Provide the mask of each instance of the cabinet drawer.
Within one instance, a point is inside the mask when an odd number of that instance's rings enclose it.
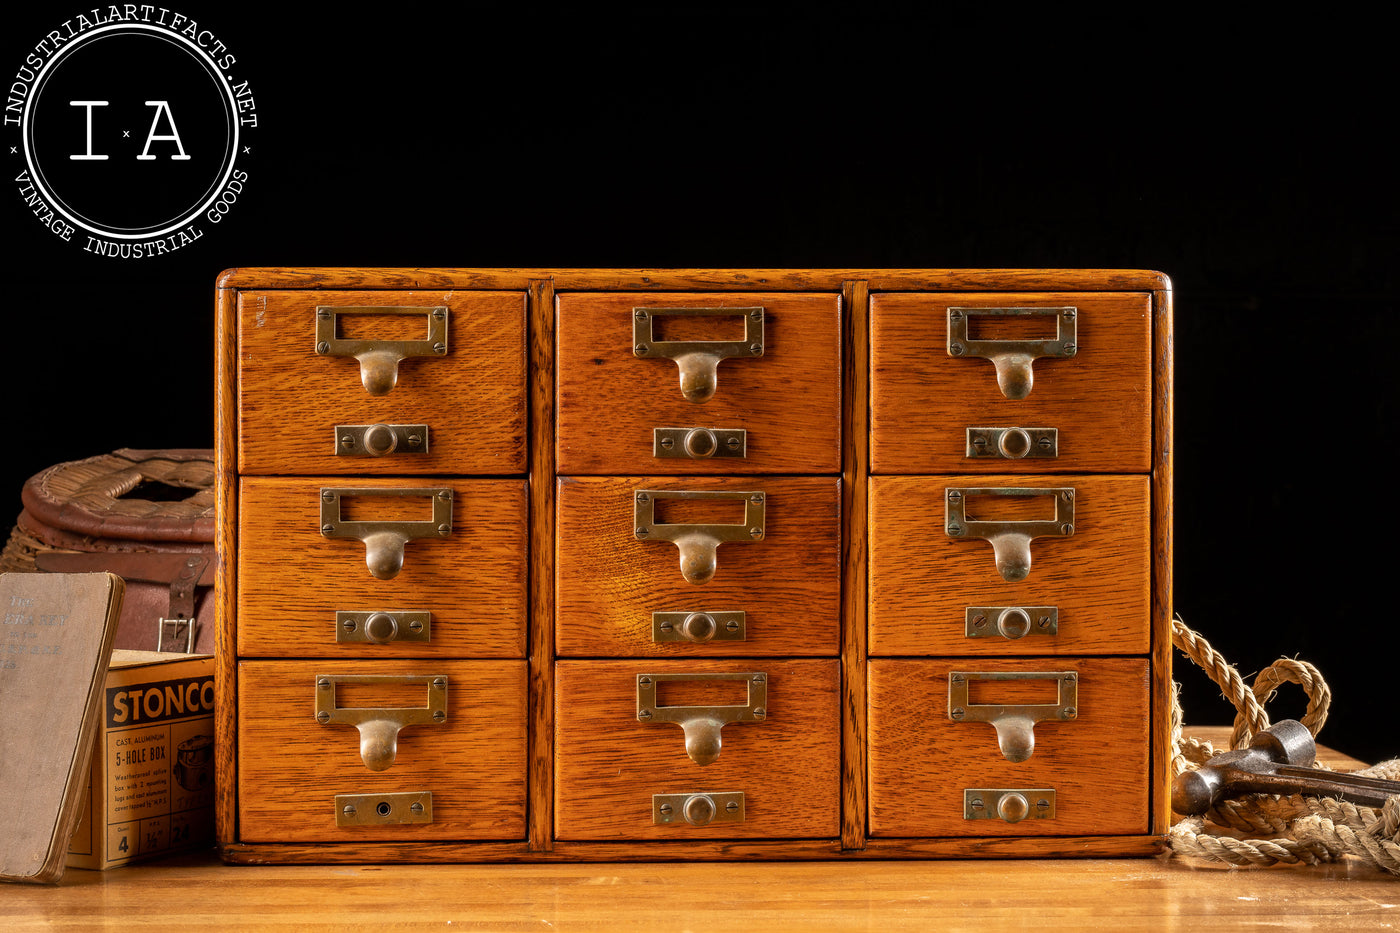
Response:
[[[820,477],[685,478],[629,477],[585,478],[561,478],[558,486],[557,601],[557,651],[563,656],[739,656],[759,654],[834,655],[838,650],[840,599],[840,480]],[[686,641],[687,619],[696,613],[714,618],[713,637]],[[748,522],[761,510],[763,523],[756,538]],[[666,617],[676,629],[674,638],[658,632]],[[725,627],[735,619],[743,626],[736,639]],[[710,554],[714,560],[712,580],[702,582]],[[711,524],[726,526],[717,530],[700,527]],[[655,525],[638,526],[649,517]]]
[[[258,474],[514,474],[525,470],[525,295],[513,292],[423,291],[245,291],[238,295],[238,447],[240,472]],[[395,363],[396,351],[412,354]]]
[[[1001,472],[1145,472],[1150,469],[1152,404],[1150,296],[1145,293],[948,294],[877,294],[871,297],[871,460],[874,473]],[[1034,381],[1024,398],[1007,397],[1024,374],[1011,358],[1018,352],[1035,354],[1072,345],[1073,356],[1036,358],[1028,367]],[[1007,392],[999,385],[997,365],[976,353],[1006,351]],[[1016,343],[990,348],[987,341]],[[974,432],[986,428],[1020,431]],[[1053,454],[1048,442],[1053,428]]]
[[[884,837],[1127,834],[1148,831],[1149,665],[1143,658],[1025,660],[876,659],[869,663],[869,804],[871,836]],[[1033,727],[1033,749],[1026,759],[1014,762],[1000,751],[998,726],[976,718],[991,715],[1003,705],[1043,706]],[[950,718],[950,679],[964,677],[965,697],[959,695],[961,722]],[[1073,675],[1074,694],[1068,696],[1054,678]],[[1060,699],[1073,700],[1072,718],[1063,718]],[[1006,790],[1022,795],[998,808],[998,799]],[[992,679],[997,674],[1047,675],[1026,679]],[[1014,750],[1020,741],[1008,724],[1008,746]]]
[[[1150,490],[1147,476],[990,476],[871,477],[869,488],[869,613],[870,653],[882,655],[968,655],[1145,654],[1149,651],[1150,585]],[[1015,575],[1016,541],[1004,541],[1001,569],[992,542],[975,534],[990,530],[983,522],[1010,522],[1031,520],[1034,533],[1050,532],[1029,542],[1030,568],[1022,580],[1006,579]],[[950,493],[963,496],[961,536],[950,535]],[[1058,534],[1056,517],[1073,521],[1068,537]]]
[[[804,838],[836,836],[839,832],[840,669],[836,660],[783,660],[747,658],[718,661],[562,661],[556,665],[556,819],[559,839],[604,839]],[[709,716],[713,722],[729,720],[716,732],[701,725],[683,726],[679,720]],[[696,813],[686,805],[694,794],[710,798]],[[669,801],[653,801],[653,795],[671,795]],[[744,719],[740,709],[757,714]]]
[[[524,662],[397,661],[387,662],[267,661],[238,664],[238,801],[241,838],[250,842],[344,842],[382,840],[515,839],[524,837],[526,784],[526,675]],[[414,721],[393,734],[380,727],[356,725],[352,720],[377,718],[393,723],[430,719],[434,708],[445,713],[441,721]],[[441,678],[441,704],[429,688],[432,681]],[[360,825],[341,825],[347,816],[362,818]],[[365,676],[387,678],[388,682],[360,682]],[[338,795],[362,796],[364,800],[337,800]],[[424,812],[412,811],[410,800],[424,806]],[[383,749],[397,742],[391,756]]]
[[[837,473],[840,466],[841,296],[733,292],[716,294],[564,294],[558,298],[558,471],[563,474],[638,474]]]
[[[238,586],[238,651],[241,656],[402,657],[524,657],[527,572],[527,496],[524,480],[288,478],[244,477],[240,482]],[[429,533],[402,544],[402,569],[388,578],[375,577],[369,568],[371,554],[383,556],[392,570],[393,540],[384,548],[356,537],[328,537],[321,528],[331,514],[343,519],[336,534],[363,533],[370,522],[400,523],[389,527]],[[427,638],[410,637],[411,613],[429,613]],[[344,628],[352,618],[361,626],[360,635],[388,633],[388,640],[354,639]],[[369,620],[376,613],[399,614],[393,626]],[[434,519],[450,518],[450,532],[439,534]]]

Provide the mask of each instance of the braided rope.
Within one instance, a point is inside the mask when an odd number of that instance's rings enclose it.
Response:
[[[1332,798],[1256,794],[1222,802],[1201,817],[1186,818],[1169,829],[1168,842],[1174,854],[1242,866],[1311,865],[1333,862],[1347,855],[1360,858],[1391,874],[1400,875],[1400,796],[1391,797],[1379,811]],[[1280,659],[1257,675],[1253,685],[1248,687],[1238,672],[1201,637],[1176,617],[1172,627],[1173,645],[1201,667],[1238,711],[1230,743],[1232,748],[1245,748],[1253,736],[1271,725],[1263,707],[1284,683],[1297,683],[1308,696],[1308,707],[1301,721],[1315,737],[1326,722],[1332,692],[1314,665],[1292,659]],[[1210,743],[1182,735],[1179,685],[1175,685],[1170,718],[1173,775],[1204,764],[1217,753]],[[1400,778],[1399,758],[1357,773],[1392,780]],[[1208,823],[1227,831],[1268,835],[1274,838],[1240,838],[1205,829]]]

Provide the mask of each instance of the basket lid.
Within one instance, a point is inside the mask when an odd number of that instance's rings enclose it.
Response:
[[[64,532],[90,537],[138,541],[208,543],[214,541],[214,461],[211,449],[132,450],[123,448],[112,453],[51,466],[28,480],[20,493],[26,512],[39,523]]]

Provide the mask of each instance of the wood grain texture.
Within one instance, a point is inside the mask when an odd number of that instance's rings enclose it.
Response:
[[[651,291],[674,289],[744,290],[839,290],[845,281],[866,281],[871,290],[960,291],[977,290],[1026,291],[1062,290],[1085,291],[1171,290],[1170,278],[1159,272],[1142,270],[1047,269],[655,269],[468,269],[464,268],[254,267],[225,269],[218,278],[218,287],[310,289],[526,289],[531,280],[549,279],[557,291],[608,289]]]
[[[781,838],[836,837],[840,830],[840,685],[838,660],[742,659],[718,661],[672,661],[649,659],[614,661],[559,661],[556,670],[556,821],[559,840],[611,839],[654,840],[771,837]],[[768,717],[760,722],[731,723],[723,727],[719,759],[703,767],[688,758],[681,726],[668,722],[645,723],[637,720],[637,676],[641,674],[762,672],[767,678]],[[741,823],[652,825],[652,794],[743,791],[747,818]],[[666,705],[686,705],[663,698]]]
[[[1173,603],[1174,506],[1173,489],[1174,463],[1174,348],[1172,295],[1169,291],[1154,292],[1154,396],[1156,400],[1153,423],[1152,526],[1153,544],[1152,583],[1152,652],[1153,674],[1152,711],[1154,727],[1152,737],[1153,830],[1163,832],[1170,826],[1171,816],[1168,790],[1171,778],[1170,713],[1174,688],[1172,677],[1173,653],[1171,631],[1174,612]]]
[[[870,484],[870,652],[876,655],[924,655],[1013,656],[1087,653],[1144,654],[1149,652],[1150,501],[1147,476],[991,476],[872,477]],[[991,543],[981,538],[952,538],[945,533],[945,489],[985,487],[1070,487],[1075,489],[1075,527],[1072,536],[1036,538],[1031,544],[1032,566],[1028,578],[1019,582],[1006,582],[997,571]],[[1056,606],[1059,610],[1058,634],[1010,639],[998,637],[970,638],[965,636],[967,606]]]
[[[668,474],[835,473],[840,469],[841,308],[839,295],[698,293],[649,295],[568,293],[558,296],[558,470],[565,474]],[[662,308],[764,307],[764,351],[762,357],[725,359],[717,365],[718,389],[703,405],[690,402],[680,393],[678,365],[671,359],[638,358],[633,351],[633,311],[639,305]],[[653,433],[656,427],[695,427],[747,430],[746,458],[655,459]],[[721,326],[732,321],[712,321],[692,334],[665,339],[742,339],[744,329]]]
[[[555,482],[554,443],[554,304],[552,284],[547,280],[535,280],[529,285],[530,418],[529,473],[528,482],[530,509],[530,605],[528,651],[529,675],[529,705],[528,842],[532,851],[548,851],[553,839],[553,720]]]
[[[1056,293],[874,294],[871,300],[871,376],[872,471],[881,474],[961,472],[1147,472],[1151,463],[1151,371],[1150,296],[1145,293]],[[1027,399],[1011,400],[1002,396],[991,360],[949,356],[947,314],[949,307],[1062,307],[1078,308],[1078,353],[1073,359],[1041,359],[1033,363],[1034,385]],[[1056,459],[967,458],[967,427],[1057,427],[1059,452]]]
[[[866,742],[867,579],[868,549],[867,524],[858,518],[867,512],[869,453],[868,377],[869,373],[869,294],[865,282],[848,282],[843,285],[843,302],[848,314],[844,332],[846,365],[843,380],[843,407],[842,510],[847,519],[842,525],[842,672],[842,847],[857,850],[864,845],[867,802],[865,746]]]
[[[521,839],[525,835],[526,775],[526,673],[524,661],[439,661],[349,662],[318,660],[239,663],[239,782],[240,841],[247,842],[350,842],[400,840]],[[361,760],[359,731],[352,725],[318,723],[314,715],[317,676],[359,674],[447,676],[447,720],[441,724],[408,726],[399,732],[396,759],[386,771],[370,771]],[[426,791],[433,793],[432,823],[368,827],[336,827],[335,795]]]
[[[214,421],[216,530],[215,537],[216,560],[214,589],[216,637],[215,687],[215,839],[221,845],[236,840],[236,753],[237,695],[236,672],[236,573],[238,564],[237,457],[237,295],[232,289],[220,289],[216,291],[214,364],[216,380]]]
[[[559,479],[556,574],[557,650],[561,656],[637,656],[670,657],[776,655],[836,655],[838,648],[840,613],[840,479],[816,477],[682,478],[636,477],[571,477]],[[679,570],[679,550],[673,543],[638,541],[634,533],[634,494],[638,489],[665,490],[760,491],[766,495],[766,535],[761,541],[720,544],[713,581],[698,586],[687,582]],[[653,611],[744,611],[747,615],[747,641],[652,643]]]
[[[990,836],[1143,834],[1149,825],[1149,666],[1146,659],[1115,658],[1003,660],[943,659],[878,659],[870,661],[870,831],[872,836]],[[1009,762],[999,751],[994,726],[981,722],[956,722],[948,717],[949,672],[954,671],[1075,671],[1078,676],[1078,717],[1074,720],[1036,723],[1034,753],[1024,762]],[[969,788],[1053,788],[1057,794],[1055,818],[1007,823],[996,818],[971,822],[963,818],[963,790]],[[1026,702],[1014,694],[1015,683],[987,683],[975,703]]]
[[[525,295],[520,292],[465,292],[446,290],[410,290],[394,292],[335,291],[313,292],[264,290],[239,293],[239,465],[244,474],[507,474],[524,472],[526,459]],[[384,396],[370,396],[361,384],[359,363],[355,359],[318,356],[314,349],[317,306],[448,307],[448,353],[442,358],[411,358],[400,363],[398,384]],[[412,456],[392,454],[381,457],[335,457],[336,425],[427,424],[430,453]],[[371,339],[411,339],[385,322],[382,336],[372,326],[364,336]],[[427,336],[426,313],[411,340]]]
[[[237,645],[240,656],[285,657],[524,657],[526,647],[527,491],[524,479],[469,480],[436,477],[404,479],[244,477],[241,482]],[[450,488],[454,492],[452,532],[446,537],[415,540],[406,544],[403,571],[388,581],[372,577],[366,566],[366,547],[360,540],[324,538],[320,532],[320,491],[323,486],[365,488]],[[432,612],[430,643],[396,641],[385,644],[335,643],[336,611],[425,610]],[[366,496],[362,507],[372,514],[402,504],[392,499]],[[430,500],[414,498],[420,517],[431,514]]]

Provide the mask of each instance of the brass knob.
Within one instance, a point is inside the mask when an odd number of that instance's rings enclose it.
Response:
[[[392,616],[383,612],[374,614],[367,618],[364,624],[365,637],[368,641],[379,644],[392,642],[398,633],[398,621]]]
[[[704,642],[713,638],[717,631],[718,626],[716,621],[711,615],[701,612],[691,613],[683,622],[681,630],[683,635],[692,642]]]
[[[705,428],[697,428],[690,431],[685,437],[684,446],[686,453],[692,458],[699,459],[711,457],[718,450],[718,441],[713,431]]]
[[[712,821],[717,811],[714,801],[708,795],[694,795],[687,800],[683,808],[683,816],[690,825],[702,826]]]
[[[366,452],[374,457],[383,456],[392,452],[396,449],[398,441],[397,434],[386,424],[375,424],[366,430],[363,437],[363,445]]]
[[[1031,439],[1029,433],[1020,428],[1009,428],[1003,431],[998,442],[998,446],[1002,456],[1008,459],[1019,459],[1025,457],[1031,449]]]
[[[1022,794],[1013,792],[1002,795],[997,805],[998,815],[1006,822],[1015,823],[1024,819],[1030,814],[1030,807],[1028,801]]]
[[[1012,607],[1002,612],[998,618],[997,627],[1000,634],[1009,639],[1017,639],[1023,637],[1031,631],[1031,620],[1029,614],[1022,609]]]

